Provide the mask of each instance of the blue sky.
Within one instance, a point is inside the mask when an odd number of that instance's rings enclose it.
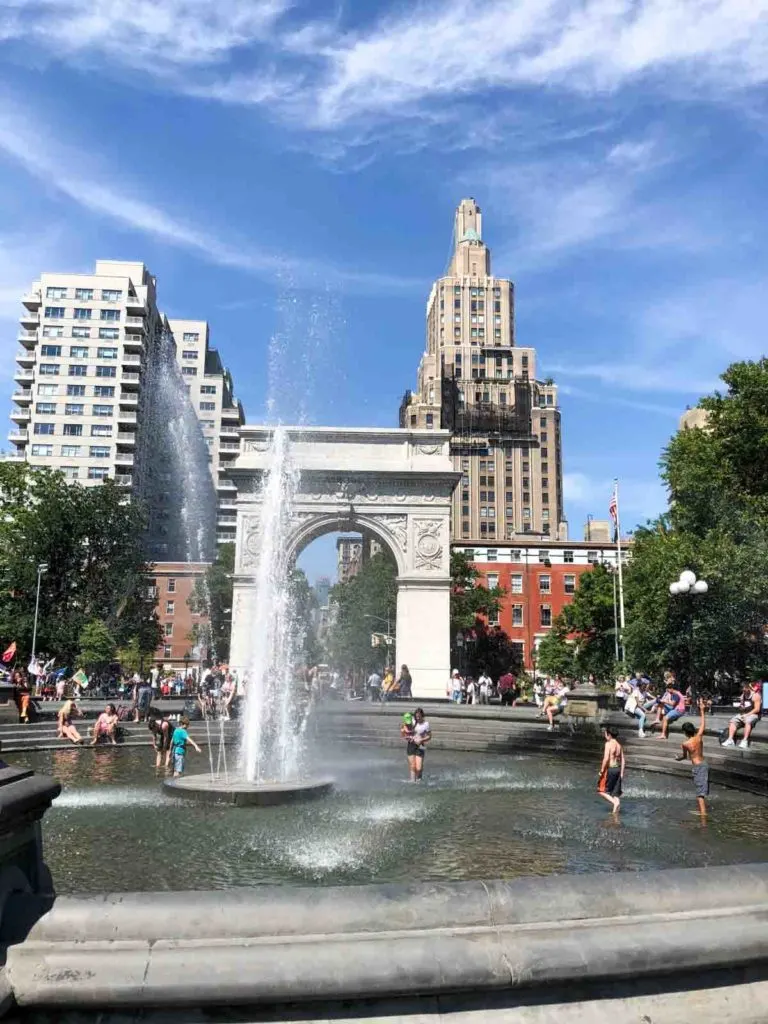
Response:
[[[713,386],[729,361],[763,354],[768,252],[764,222],[768,136],[768,0],[505,0],[351,4],[270,0],[0,0],[0,320],[2,384],[10,394],[19,295],[42,269],[88,269],[96,258],[142,259],[158,277],[161,304],[169,315],[207,318],[251,421],[264,418],[268,393],[279,416],[328,424],[393,425],[403,390],[412,386],[424,339],[424,306],[430,283],[446,265],[454,206],[464,194],[478,198],[496,272],[517,282],[518,342],[538,348],[540,371],[561,385],[567,512],[576,537],[588,512],[604,518],[612,477],[620,475],[626,527],[664,507],[655,463],[682,410]],[[328,563],[329,543],[307,562],[313,572]]]

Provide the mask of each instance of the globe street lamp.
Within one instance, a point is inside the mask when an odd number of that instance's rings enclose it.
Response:
[[[709,588],[707,581],[697,578],[692,570],[687,569],[682,571],[678,579],[669,585],[669,592],[672,597],[693,597],[705,595]],[[687,607],[689,660],[690,682],[692,693],[694,689],[694,635],[693,631],[694,611],[693,605],[689,603]]]

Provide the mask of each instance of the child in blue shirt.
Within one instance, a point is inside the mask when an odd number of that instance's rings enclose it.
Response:
[[[201,754],[201,749],[189,735],[187,731],[190,722],[188,717],[185,716],[181,718],[179,725],[174,730],[171,739],[171,750],[173,761],[173,776],[178,777],[182,775],[184,771],[187,743],[191,744],[194,749]]]

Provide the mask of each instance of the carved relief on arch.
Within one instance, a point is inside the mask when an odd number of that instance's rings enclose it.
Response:
[[[443,541],[443,526],[444,520],[440,518],[414,518],[414,565],[416,569],[439,572],[442,568],[444,546]]]

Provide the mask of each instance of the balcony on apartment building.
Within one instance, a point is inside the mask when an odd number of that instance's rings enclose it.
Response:
[[[230,427],[225,427],[223,424],[219,431],[219,436],[222,437],[239,438],[240,434],[239,429]]]
[[[42,303],[42,299],[41,292],[33,290],[22,296],[21,303],[29,310],[34,311],[39,310]]]
[[[116,436],[116,441],[118,446],[135,446],[136,442],[136,433],[133,431],[118,429]]]
[[[23,312],[20,318],[20,323],[23,328],[27,330],[34,330],[39,324],[39,316],[37,311],[27,311]]]
[[[147,306],[146,299],[136,295],[132,295],[128,294],[126,301],[126,309],[133,311],[133,315],[140,314],[146,314],[147,310]]]
[[[121,384],[128,386],[139,386],[141,381],[141,374],[137,372],[130,372],[124,371],[120,378]]]
[[[33,399],[33,391],[31,387],[26,387],[24,388],[20,388],[14,391],[11,397],[13,402],[19,405],[23,405],[30,404]]]
[[[38,334],[36,330],[29,330],[20,328],[17,334],[17,341],[27,349],[33,349],[37,343],[38,339]]]
[[[24,424],[29,422],[31,417],[31,407],[21,408],[12,410],[10,414],[10,419],[18,424]]]
[[[137,417],[136,413],[125,413],[121,412],[118,416],[118,425],[131,424],[136,425],[137,421]]]
[[[123,351],[120,358],[123,364],[130,364],[134,366],[140,366],[142,362],[142,356],[138,353],[129,352]]]
[[[20,384],[32,384],[34,380],[34,374],[31,369],[19,368],[14,374],[13,379]]]
[[[16,351],[15,359],[18,365],[30,367],[34,365],[36,356],[34,351],[23,348]]]
[[[16,428],[12,428],[8,435],[8,440],[12,443],[20,447],[26,446],[28,442],[28,437],[29,437],[27,429],[20,427]]]
[[[126,332],[143,332],[145,325],[145,321],[144,317],[138,316],[126,316],[125,321],[125,328]]]
[[[115,465],[122,468],[127,467],[132,468],[134,464],[134,458],[133,454],[118,451],[115,456]]]
[[[119,397],[119,402],[120,406],[130,408],[138,408],[138,395],[134,392],[123,392]]]
[[[116,485],[126,487],[131,487],[133,482],[133,478],[132,474],[116,474],[114,478]]]

